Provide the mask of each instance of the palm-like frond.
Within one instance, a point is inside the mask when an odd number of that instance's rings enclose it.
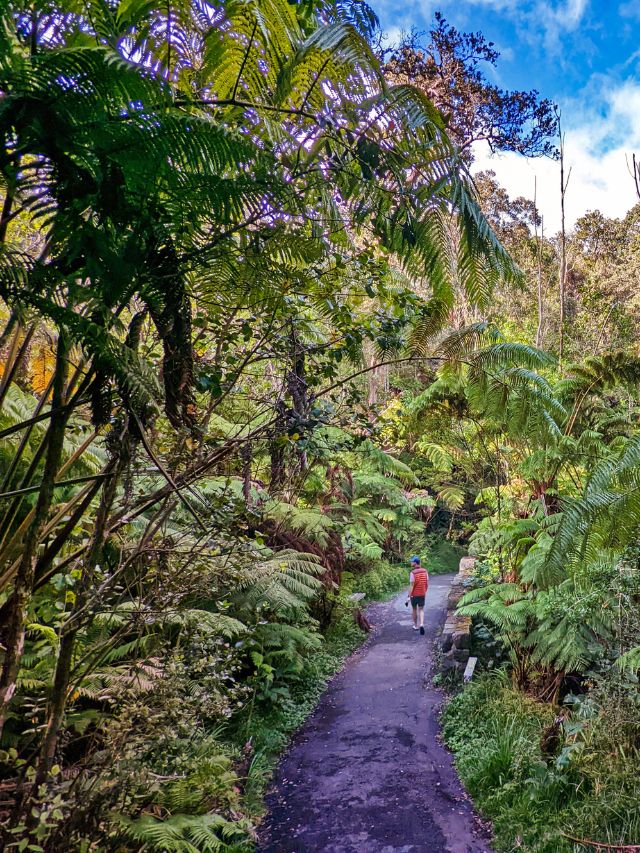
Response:
[[[124,835],[133,841],[159,853],[227,853],[238,853],[248,838],[248,824],[240,822],[231,822],[214,812],[203,815],[190,815],[178,814],[162,820],[149,815],[134,819],[116,818]]]
[[[616,665],[621,671],[635,673],[640,669],[640,647],[634,647],[621,655],[616,661]]]
[[[358,444],[357,453],[359,464],[364,470],[368,469],[397,479],[406,483],[410,483],[415,481],[415,474],[409,466],[390,454],[382,450],[369,440],[367,440]]]
[[[465,495],[463,489],[453,485],[446,485],[441,488],[437,495],[437,499],[450,509],[455,510],[459,509],[463,506],[465,499]]]
[[[627,442],[621,453],[605,459],[595,467],[587,483],[582,497],[565,505],[560,526],[549,553],[548,562],[550,568],[556,569],[579,552],[586,558],[592,558],[599,547],[605,545],[622,551],[635,537],[640,526],[640,438],[635,438]]]
[[[283,551],[266,559],[258,560],[238,579],[234,594],[240,611],[261,608],[278,613],[287,613],[305,608],[323,586],[318,576],[323,573],[324,569],[315,555],[290,551]]]
[[[334,529],[334,525],[330,517],[315,509],[302,507],[291,503],[270,500],[261,508],[265,518],[270,519],[286,529],[297,533],[326,547],[328,541],[329,533]]]
[[[420,440],[416,444],[415,449],[422,455],[429,460],[436,470],[445,473],[450,473],[453,467],[454,461],[450,450],[442,446],[431,441]]]

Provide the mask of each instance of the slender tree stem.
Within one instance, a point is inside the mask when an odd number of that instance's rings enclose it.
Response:
[[[56,481],[53,487],[54,489],[110,477],[113,474],[107,473],[99,473],[94,475],[89,475],[63,480]],[[40,484],[37,485],[4,493],[0,493],[0,500],[10,497],[38,492],[41,488]]]
[[[15,690],[19,668],[24,648],[26,621],[32,593],[37,553],[41,530],[45,526],[53,498],[55,478],[59,468],[63,450],[64,435],[68,414],[60,411],[50,419],[49,437],[42,482],[33,517],[25,538],[22,555],[18,566],[14,585],[13,604],[5,634],[5,651],[0,680],[0,735],[3,729]],[[66,334],[61,331],[58,339],[52,402],[54,409],[60,409],[63,398],[68,368],[69,347]]]
[[[12,189],[8,187],[0,214],[0,244],[4,243],[6,239],[8,225],[12,218],[11,214],[14,198]]]
[[[565,198],[571,170],[570,169],[565,181],[564,154],[564,136],[562,132],[560,115],[558,118],[559,147],[560,157],[560,194],[561,216],[560,249],[559,290],[559,301],[560,305],[559,320],[559,341],[558,358],[560,370],[562,370],[564,353],[565,311],[566,303],[566,282],[567,270],[566,247],[565,208]]]
[[[119,476],[129,462],[130,442],[126,428],[120,444],[118,456],[103,490],[95,520],[91,541],[84,563],[83,572],[78,585],[73,610],[66,623],[61,627],[59,648],[54,677],[47,709],[47,721],[34,785],[35,789],[44,781],[53,764],[60,729],[64,715],[76,637],[81,624],[73,616],[84,607],[97,567],[102,560],[103,549],[106,538],[106,525],[108,516],[115,498]]]
[[[542,217],[540,221],[540,236],[538,232],[537,186],[537,176],[534,180],[534,223],[536,247],[537,267],[537,295],[538,321],[535,340],[536,344],[536,348],[540,348],[542,343],[543,315],[542,271],[542,251],[544,235],[544,222]]]
[[[36,327],[32,324],[27,331],[21,344],[18,346],[23,330],[19,324],[16,328],[10,352],[5,362],[4,371],[0,385],[0,409],[1,409],[8,390],[26,354]]]
[[[23,433],[19,446],[0,486],[0,490],[3,492],[8,489],[16,469],[19,464],[28,445],[35,424],[31,424]],[[41,413],[51,392],[53,381],[52,377],[37,404],[34,413],[36,417]]]

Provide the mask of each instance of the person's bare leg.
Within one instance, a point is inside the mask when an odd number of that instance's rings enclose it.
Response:
[[[417,606],[412,605],[412,607],[413,627],[417,629],[418,628],[417,619],[417,613],[418,609]]]
[[[417,614],[419,620],[418,625],[419,623],[419,627],[424,627],[424,606],[418,606],[417,609],[418,613]]]

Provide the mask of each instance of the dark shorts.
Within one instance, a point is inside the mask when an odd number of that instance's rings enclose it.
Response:
[[[425,596],[411,596],[411,603],[412,607],[425,607]]]

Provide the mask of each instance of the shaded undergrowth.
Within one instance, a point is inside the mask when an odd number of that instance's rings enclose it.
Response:
[[[562,709],[537,702],[512,689],[507,675],[502,672],[482,676],[451,700],[443,715],[445,741],[454,754],[461,778],[484,816],[493,820],[495,849],[499,853],[521,850],[531,853],[581,853],[618,845],[637,843],[640,838],[640,761],[637,723],[628,724],[637,717],[611,684],[601,685],[589,696],[577,700],[570,715]]]

